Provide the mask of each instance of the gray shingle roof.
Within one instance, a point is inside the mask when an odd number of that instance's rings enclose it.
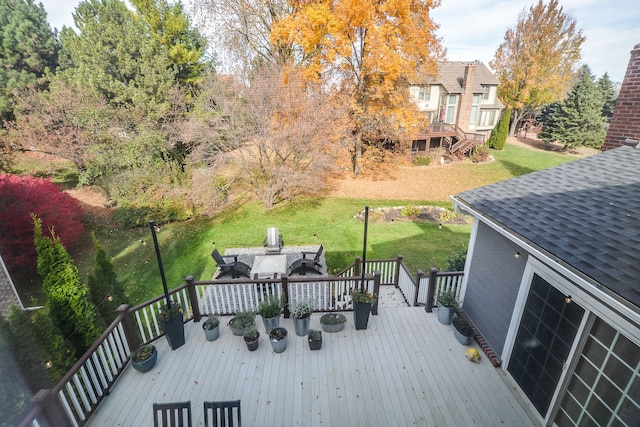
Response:
[[[473,93],[483,93],[482,85],[498,85],[499,81],[487,67],[482,62],[476,61],[446,61],[439,65],[438,75],[435,79],[425,77],[417,80],[416,84],[439,84],[445,87],[448,93],[454,94],[458,93],[462,93],[462,85],[467,64],[474,63],[476,67],[476,71],[474,83]]]
[[[538,246],[632,303],[640,307],[640,149],[622,147],[545,170],[539,171],[462,193],[455,197]]]

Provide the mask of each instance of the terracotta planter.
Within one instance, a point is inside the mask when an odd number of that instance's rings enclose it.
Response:
[[[354,321],[356,328],[356,330],[360,330],[367,329],[369,317],[371,310],[371,304],[357,302],[353,304],[354,308]]]

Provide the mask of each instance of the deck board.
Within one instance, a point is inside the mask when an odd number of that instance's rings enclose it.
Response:
[[[446,426],[492,425],[535,426],[500,374],[484,356],[480,364],[471,363],[464,358],[465,347],[456,342],[450,327],[439,324],[436,313],[426,313],[423,308],[381,307],[378,316],[371,316],[368,330],[356,331],[351,313],[347,313],[347,325],[341,333],[323,333],[323,345],[320,351],[309,351],[306,337],[297,337],[291,319],[283,319],[281,325],[289,330],[289,343],[284,353],[274,354],[260,320],[256,319],[261,333],[258,351],[248,352],[242,338],[233,335],[227,326],[228,318],[221,318],[222,329],[220,338],[214,342],[207,342],[199,324],[191,322],[186,325],[186,345],[172,352],[164,339],[158,340],[159,359],[152,371],[142,374],[128,366],[89,422],[88,426],[152,426],[152,403],[188,400],[192,402],[194,426],[203,426],[203,401],[208,400],[226,400],[241,399],[243,424],[249,426],[391,426],[399,425]],[[311,319],[311,328],[320,329],[318,312]]]

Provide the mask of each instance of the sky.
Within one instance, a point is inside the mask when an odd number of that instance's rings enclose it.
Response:
[[[640,3],[636,0],[560,0],[559,4],[576,19],[578,28],[582,29],[586,39],[582,47],[582,62],[590,66],[592,72],[597,78],[607,72],[612,81],[622,83],[630,56],[630,52],[636,44],[640,44]],[[537,0],[442,0],[440,6],[433,10],[432,18],[440,27],[437,33],[447,51],[447,59],[454,61],[469,61],[478,60],[488,65],[502,41],[508,28],[514,28],[522,11],[537,2]],[[79,1],[75,0],[40,0],[44,6],[51,26],[60,30],[63,25],[73,26],[72,14]],[[184,5],[189,5],[192,0],[183,0]]]

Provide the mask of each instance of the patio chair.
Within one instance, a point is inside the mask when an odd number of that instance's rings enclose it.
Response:
[[[321,275],[322,274],[322,265],[320,262],[320,258],[323,251],[323,245],[320,245],[319,249],[315,252],[302,251],[302,255],[303,257],[293,262],[289,269],[289,275],[298,273],[302,275],[306,275],[307,270],[308,271]],[[312,256],[313,254],[313,258],[307,258],[307,255]]]
[[[214,249],[211,255],[221,272],[215,277],[218,278],[222,277],[228,274],[231,274],[232,278],[237,278],[241,275],[245,277],[250,277],[250,266],[242,262],[238,261],[238,255],[221,255],[217,249]],[[225,258],[232,259],[234,261],[226,261]]]
[[[263,245],[265,248],[266,254],[280,254],[283,244],[282,236],[281,236],[277,227],[271,227],[267,229],[267,235],[263,241]]]
[[[204,423],[205,427],[241,427],[241,413],[240,400],[236,400],[232,401],[204,401]],[[209,413],[212,412],[211,425],[209,422]]]
[[[192,427],[191,402],[189,401],[185,402],[159,403],[153,403],[154,421],[154,427]]]

